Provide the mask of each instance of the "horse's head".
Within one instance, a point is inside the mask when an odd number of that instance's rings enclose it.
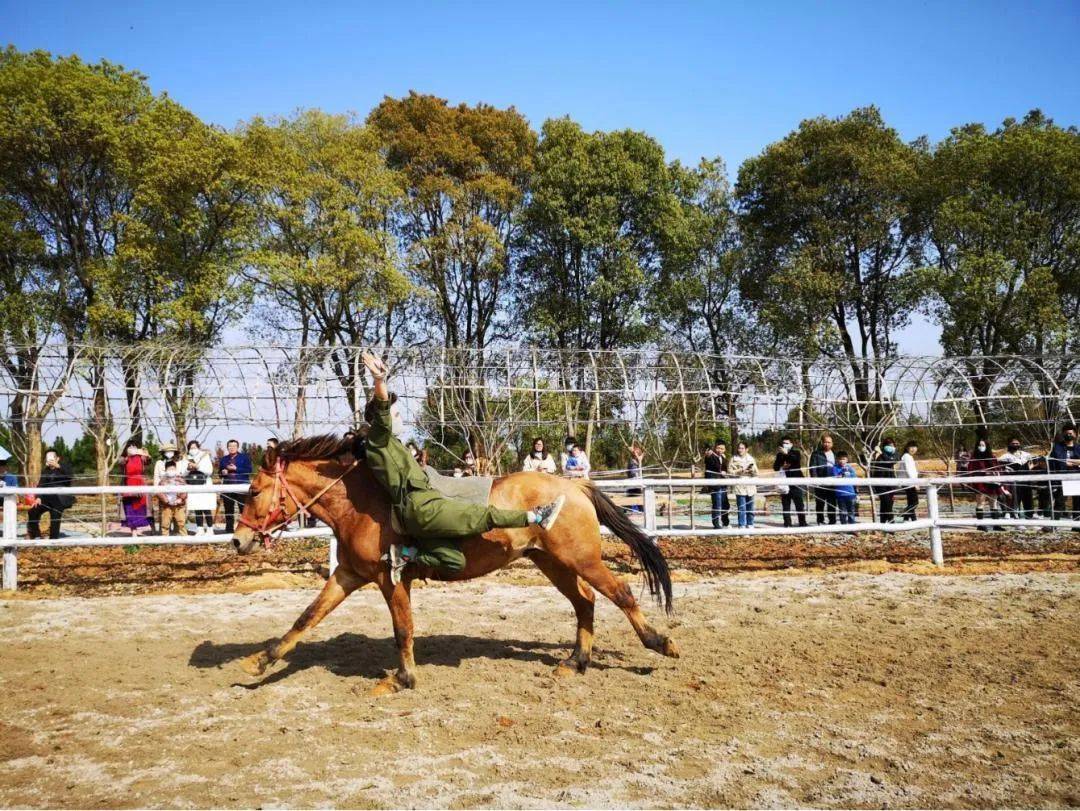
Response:
[[[275,532],[281,530],[301,512],[306,512],[321,499],[357,465],[356,461],[348,462],[352,442],[331,434],[289,441],[267,451],[260,468],[250,484],[233,540],[234,546],[240,554],[249,554],[259,540],[268,541]],[[332,460],[336,463],[330,472],[312,464],[312,460]]]
[[[233,539],[233,544],[238,553],[243,555],[251,552],[259,540],[268,540],[273,533],[287,524],[300,509],[287,478],[286,465],[273,448],[269,449],[264,457],[262,465],[252,480],[248,491]]]

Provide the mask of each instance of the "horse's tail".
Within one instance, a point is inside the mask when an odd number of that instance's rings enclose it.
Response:
[[[629,519],[623,510],[616,505],[606,494],[591,484],[586,484],[585,489],[592,502],[599,522],[605,525],[631,548],[641,565],[648,589],[657,602],[669,614],[673,614],[672,597],[672,586],[668,564],[659,546]]]

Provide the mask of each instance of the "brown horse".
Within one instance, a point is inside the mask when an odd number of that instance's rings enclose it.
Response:
[[[410,594],[411,580],[417,577],[464,580],[487,574],[527,555],[573,605],[577,620],[576,644],[571,655],[558,666],[556,673],[584,672],[590,662],[593,639],[594,593],[596,589],[623,610],[645,647],[669,657],[679,656],[675,643],[649,626],[627,584],[614,576],[601,560],[599,525],[604,523],[631,548],[640,562],[651,593],[671,613],[671,584],[667,564],[658,546],[636,527],[608,497],[589,484],[562,479],[543,473],[516,473],[496,480],[491,492],[492,505],[523,508],[549,502],[562,493],[567,499],[556,525],[546,531],[536,526],[494,531],[462,541],[467,563],[465,570],[445,578],[433,571],[407,567],[399,584],[392,585],[386,561],[380,560],[391,544],[405,541],[392,529],[388,497],[363,464],[352,460],[349,443],[329,434],[282,443],[276,451],[269,451],[248,492],[234,544],[239,553],[248,554],[259,540],[296,515],[302,506],[332,529],[339,543],[339,563],[322,590],[285,635],[272,646],[241,661],[248,674],[259,676],[293,649],[304,634],[314,627],[352,592],[366,583],[376,583],[389,605],[401,667],[373,688],[376,695],[416,686]]]

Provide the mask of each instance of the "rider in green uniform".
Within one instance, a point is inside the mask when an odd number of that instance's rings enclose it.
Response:
[[[392,545],[389,556],[392,582],[398,583],[403,567],[413,560],[447,573],[462,571],[466,559],[454,541],[500,528],[518,528],[536,524],[547,530],[554,523],[564,502],[564,496],[533,510],[508,509],[474,504],[445,497],[431,487],[428,477],[411,452],[395,435],[400,429],[394,401],[385,382],[387,369],[382,360],[365,351],[363,359],[374,380],[373,398],[364,411],[370,426],[366,439],[365,457],[368,468],[390,496],[392,507],[404,530],[418,546]]]

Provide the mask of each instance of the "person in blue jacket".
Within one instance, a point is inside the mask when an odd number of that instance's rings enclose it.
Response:
[[[855,487],[851,485],[840,485],[834,488],[838,514],[840,524],[855,524],[855,509],[857,497]],[[848,463],[848,456],[846,452],[837,452],[836,457],[836,463],[833,469],[833,475],[840,478],[849,479],[857,479],[857,474],[853,467]]]
[[[218,466],[222,484],[248,484],[253,470],[252,462],[248,454],[240,451],[240,446],[238,440],[232,439],[227,442],[227,453],[221,457]],[[242,511],[245,493],[224,493],[223,498],[226,534],[234,532],[234,523],[235,515]]]
[[[0,446],[0,486],[18,487],[18,480],[16,476],[8,471],[9,460],[5,450]]]

